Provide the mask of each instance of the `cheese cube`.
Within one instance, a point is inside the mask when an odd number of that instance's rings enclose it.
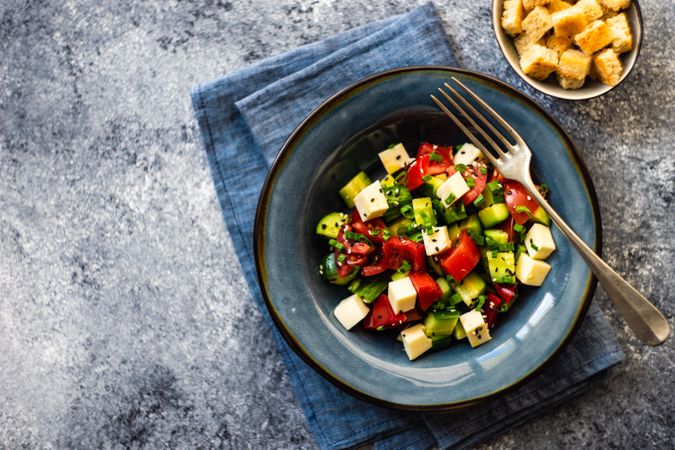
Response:
[[[541,224],[535,223],[526,234],[525,239],[525,246],[530,257],[536,260],[545,260],[556,248],[551,232],[549,227]]]
[[[436,194],[443,203],[444,205],[449,206],[470,190],[465,180],[460,172],[456,172],[446,180],[437,188]]]
[[[522,25],[523,31],[531,37],[534,42],[542,38],[552,27],[552,18],[547,9],[541,6],[537,6],[522,20]]]
[[[520,63],[522,69],[525,74],[539,80],[544,80],[556,69],[558,61],[558,55],[555,51],[538,44],[534,44],[521,56]]]
[[[603,16],[604,12],[601,7],[596,0],[579,0],[573,7],[580,9],[584,14],[587,22],[591,22]]]
[[[630,0],[600,0],[600,4],[608,9],[616,12],[617,11],[628,8],[630,5]]]
[[[588,75],[591,65],[592,59],[591,55],[588,55],[580,51],[572,49],[567,49],[560,57],[560,58],[556,72],[562,77],[570,78],[579,80],[583,80]]]
[[[478,159],[484,159],[484,156],[481,150],[472,144],[470,143],[464,143],[461,147],[453,157],[453,162],[455,165],[460,164],[469,165]]]
[[[542,261],[532,259],[527,253],[521,253],[516,264],[516,276],[523,284],[531,286],[541,286],[550,270],[552,266]]]
[[[587,26],[587,21],[584,12],[578,8],[570,8],[559,11],[552,14],[552,21],[555,35],[562,37],[571,37],[582,31]]]
[[[404,312],[414,309],[416,300],[417,293],[410,278],[407,276],[398,280],[390,282],[388,285],[388,298],[394,312],[395,313]]]
[[[612,33],[608,25],[604,22],[600,20],[596,20],[588,25],[584,30],[577,34],[574,38],[575,43],[587,54],[592,54],[597,51],[612,43],[613,37]]]
[[[468,312],[460,315],[460,321],[464,330],[468,334],[478,329],[487,329],[487,324],[486,324],[480,311],[472,310]]]
[[[510,36],[515,36],[521,33],[522,29],[523,7],[522,0],[505,0],[503,3],[503,8],[501,20],[502,27]]]
[[[345,329],[349,330],[359,322],[365,318],[369,311],[368,306],[363,301],[359,295],[355,294],[342,300],[337,306],[334,311],[334,314],[337,319]]]
[[[606,22],[611,30],[612,38],[612,48],[618,53],[626,52],[631,50],[633,46],[633,38],[630,26],[625,13],[621,13],[614,17],[606,19]]]
[[[410,360],[414,360],[422,354],[432,348],[432,340],[426,336],[424,324],[418,324],[402,330],[400,335],[407,355]]]
[[[447,226],[433,228],[433,232],[429,235],[424,229],[422,232],[423,240],[425,247],[426,254],[430,256],[436,255],[448,249],[452,244],[447,227]]]
[[[621,78],[623,67],[616,53],[611,49],[605,49],[594,56],[593,60],[595,72],[602,83],[612,86],[618,84]]]
[[[392,174],[405,167],[405,165],[413,161],[408,154],[403,145],[400,143],[386,150],[379,152],[378,155],[387,173]]]
[[[487,342],[492,339],[491,338],[487,324],[483,327],[479,327],[480,329],[473,330],[472,332],[467,333],[467,338],[473,349],[474,348]]]
[[[354,199],[354,203],[362,220],[365,221],[382,216],[388,210],[388,204],[379,179],[370,185],[361,190]]]

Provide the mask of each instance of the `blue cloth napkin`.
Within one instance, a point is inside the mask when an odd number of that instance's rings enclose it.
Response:
[[[327,39],[260,62],[195,88],[192,93],[192,100],[224,218],[253,297],[259,308],[266,312],[256,277],[252,252],[254,211],[265,173],[285,140],[296,126],[326,97],[364,77],[391,68],[414,65],[457,65],[432,3],[426,4],[405,14],[351,30]],[[479,406],[453,413],[433,414],[410,413],[380,408],[358,400],[340,391],[311,369],[292,352],[275,329],[275,337],[280,355],[287,367],[290,381],[317,444],[324,449],[343,448],[370,442],[383,449],[422,449],[432,446],[465,448],[516,425],[582,392],[595,374],[620,361],[623,356],[601,312],[592,305],[588,316],[569,346],[550,365],[531,381],[506,395]]]

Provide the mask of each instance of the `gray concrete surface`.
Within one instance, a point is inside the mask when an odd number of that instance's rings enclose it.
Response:
[[[318,0],[179,1],[3,0],[0,9],[0,447],[151,448],[221,447],[226,448],[314,448],[261,314],[253,308],[221,217],[188,97],[189,87],[262,58],[370,21],[408,10],[416,1]],[[488,1],[438,0],[438,6],[460,64],[500,77],[535,96],[566,128],[579,145],[595,181],[603,214],[606,259],[650,297],[672,321],[674,281],[675,115],[673,81],[675,73],[674,2],[642,1],[646,24],[645,44],[635,72],[622,87],[599,99],[576,104],[536,96],[510,71],[499,53],[491,31]],[[482,445],[482,449],[533,448],[674,448],[673,339],[659,349],[642,346],[629,333],[601,290],[595,299],[606,311],[628,357],[594,389],[570,403]]]

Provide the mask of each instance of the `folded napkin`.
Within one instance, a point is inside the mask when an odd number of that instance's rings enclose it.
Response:
[[[253,297],[259,308],[266,312],[256,277],[252,252],[254,213],[263,178],[284,141],[298,124],[326,97],[368,75],[396,67],[415,65],[457,65],[432,3],[426,4],[405,14],[348,31],[327,39],[260,62],[193,89],[192,99],[223,215]],[[435,414],[408,413],[376,407],[345,394],[326,381],[291,351],[275,328],[275,337],[280,355],[287,367],[290,381],[314,438],[321,449],[343,448],[370,442],[383,449],[421,449],[436,445],[440,447],[467,447],[529,419],[544,409],[552,407],[576,395],[589,385],[592,376],[621,360],[623,356],[601,312],[592,305],[584,323],[566,349],[540,374],[514,391],[481,405],[458,412]]]

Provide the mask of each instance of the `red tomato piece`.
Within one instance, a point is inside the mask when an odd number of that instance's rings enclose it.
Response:
[[[427,175],[435,175],[443,173],[452,165],[451,147],[445,147],[437,146],[434,150],[433,145],[427,143],[423,143],[418,150],[417,161],[420,166],[420,172],[422,176]],[[431,154],[436,154],[436,157],[432,157]]]
[[[351,214],[351,226],[355,232],[360,233],[364,235],[373,242],[381,244],[384,242],[383,237],[383,232],[386,227],[385,223],[379,218],[372,219],[367,222],[363,222],[360,217],[358,211],[355,207]],[[374,235],[370,234],[372,230],[379,230],[379,232]]]
[[[480,261],[480,252],[478,248],[466,231],[462,231],[450,250],[439,256],[440,264],[443,270],[457,281],[463,280]]]
[[[489,180],[490,182],[495,181],[497,181],[502,183],[506,180],[505,179],[501,173],[495,168],[494,168]]]
[[[383,250],[382,250],[384,258],[387,259],[388,268],[392,270],[396,270],[400,268],[405,258],[405,249],[399,237],[392,237],[383,243]]]
[[[503,300],[506,305],[511,305],[516,298],[518,293],[518,284],[502,284],[494,283],[493,286],[498,296]]]
[[[416,159],[409,167],[407,171],[406,184],[407,189],[411,192],[420,187],[424,184],[422,176],[423,176],[420,170],[420,165]]]
[[[415,289],[417,292],[417,303],[423,312],[425,311],[441,297],[442,293],[440,288],[434,279],[425,271],[411,273],[409,276]]]
[[[424,155],[432,153],[434,150],[434,145],[430,143],[422,141],[418,149],[417,153],[415,158],[419,158]]]
[[[426,267],[426,254],[424,244],[405,239],[404,241],[406,246],[406,258],[412,265],[412,271],[417,272],[424,271]]]
[[[484,163],[480,162],[475,162],[470,165],[468,165],[462,174],[465,179],[470,178],[474,179],[474,186],[465,194],[461,198],[465,206],[468,205],[476,199],[483,191],[487,183],[487,170],[485,174],[481,172],[481,167],[486,167]],[[452,176],[457,171],[454,165],[450,165],[447,170],[448,176]]]
[[[384,272],[388,269],[388,261],[384,257],[380,256],[377,260],[369,265],[362,267],[361,274],[365,277],[375,276]]]
[[[515,236],[518,234],[513,228],[516,223],[512,216],[495,227],[507,233],[508,237],[508,242],[515,242]]]
[[[521,225],[528,221],[529,215],[525,212],[516,212],[517,208],[522,207],[526,207],[533,214],[539,207],[539,205],[533,197],[532,197],[524,186],[516,181],[510,180],[506,180],[504,183],[504,190],[505,202],[512,217],[514,218],[515,222]]]
[[[488,324],[488,328],[493,328],[496,322],[499,307],[503,301],[500,297],[492,293],[488,293],[487,299],[485,304],[483,308],[483,313],[486,317],[486,323]]]
[[[363,324],[365,329],[374,330],[391,328],[406,322],[406,315],[403,313],[395,314],[387,296],[388,295],[382,294],[374,301],[370,311],[364,320]]]
[[[415,308],[411,310],[404,313],[406,317],[406,322],[410,322],[422,320],[424,316],[422,311],[417,307],[415,307]]]

